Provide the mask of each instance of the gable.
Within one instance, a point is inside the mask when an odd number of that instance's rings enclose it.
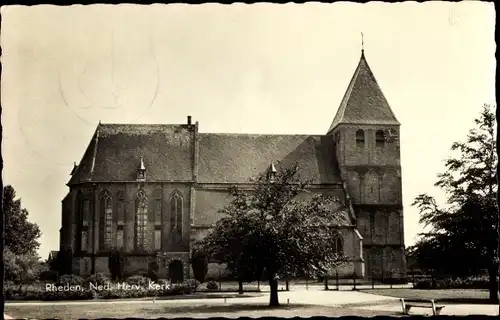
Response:
[[[89,180],[98,182],[111,181],[136,181],[136,171],[139,167],[142,156],[146,171],[146,181],[192,181],[193,145],[193,138],[194,134],[190,127],[183,125],[148,125],[126,124],[100,124],[83,158],[69,184],[84,182]]]

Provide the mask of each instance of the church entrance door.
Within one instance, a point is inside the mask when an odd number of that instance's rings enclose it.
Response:
[[[183,282],[183,265],[181,261],[179,260],[173,260],[169,265],[169,278],[171,283],[178,283]]]

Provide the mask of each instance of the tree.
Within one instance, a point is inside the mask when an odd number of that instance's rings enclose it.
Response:
[[[9,248],[12,253],[20,255],[27,254],[35,255],[40,245],[38,240],[41,235],[41,232],[37,224],[28,221],[28,217],[29,213],[26,209],[21,207],[21,199],[15,199],[16,193],[13,187],[8,185],[3,188],[3,205],[5,224],[5,232],[4,236],[5,240],[4,244],[6,248]]]
[[[465,142],[455,142],[450,149],[458,155],[449,158],[445,162],[445,172],[438,174],[438,179],[435,185],[445,191],[447,195],[447,205],[439,206],[434,198],[426,194],[419,194],[413,203],[420,211],[420,223],[430,228],[430,232],[421,234],[421,238],[415,246],[413,254],[421,266],[444,274],[460,276],[478,272],[483,269],[488,269],[490,281],[490,300],[498,301],[497,281],[498,271],[497,249],[498,243],[498,214],[496,200],[497,184],[496,175],[497,157],[495,151],[496,142],[494,129],[495,116],[490,105],[484,105],[479,117],[475,121],[475,127],[470,130]]]
[[[208,270],[208,257],[206,253],[199,249],[195,248],[192,250],[191,263],[195,280],[199,281],[200,283],[204,283]]]
[[[20,284],[26,283],[34,280],[38,277],[39,271],[39,257],[30,253],[24,254],[16,254],[8,248],[4,248],[4,257],[5,279]]]
[[[225,262],[237,277],[240,283],[264,279],[268,281],[271,289],[270,298],[270,306],[279,306],[278,291],[278,278],[302,274],[313,275],[324,272],[347,259],[342,255],[337,253],[335,243],[336,235],[335,228],[341,211],[346,210],[337,199],[317,194],[310,196],[303,196],[311,193],[308,189],[309,183],[301,180],[297,173],[298,167],[295,167],[269,171],[267,175],[261,175],[255,179],[253,188],[245,189],[234,186],[230,188],[231,202],[221,210],[223,217],[216,224],[214,228],[201,243],[204,251],[220,262]]]
[[[123,252],[119,250],[116,249],[111,251],[109,255],[108,264],[111,275],[112,280],[114,281],[123,279],[124,273],[125,262],[125,258]]]

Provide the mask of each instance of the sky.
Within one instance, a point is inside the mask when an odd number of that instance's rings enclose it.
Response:
[[[493,4],[476,2],[345,3],[269,4],[140,5],[3,6],[0,42],[3,50],[1,89],[3,135],[4,183],[13,185],[32,221],[38,223],[42,232],[40,254],[45,259],[50,250],[58,250],[61,221],[61,201],[68,191],[67,184],[74,161],[79,162],[99,122],[108,123],[185,123],[188,114],[198,121],[201,132],[263,133],[272,134],[326,134],[360,58],[363,34],[365,56],[379,84],[401,125],[401,151],[405,236],[406,245],[412,245],[422,228],[418,223],[418,211],[410,205],[417,194],[427,192],[443,203],[446,196],[433,185],[453,142],[463,140],[484,103],[495,104],[495,14]]]

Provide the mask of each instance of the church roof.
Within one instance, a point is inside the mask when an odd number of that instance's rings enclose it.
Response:
[[[327,136],[305,135],[278,135],[201,133],[199,143],[198,181],[208,183],[247,183],[250,179],[266,172],[269,168],[269,164],[274,161],[281,161],[284,166],[291,166],[297,163],[299,168],[298,173],[302,179],[311,179],[316,183],[340,183],[340,176],[336,163],[332,163],[335,158],[335,148],[332,137]]]
[[[372,72],[367,62],[363,50],[360,60],[339,107],[336,115],[328,131],[331,132],[335,127],[341,123],[350,124],[372,124],[395,125],[400,125],[389,105]]]
[[[143,165],[147,168],[148,180],[155,181],[190,181],[192,177],[193,149],[193,133],[188,125],[156,125],[134,124],[99,124],[87,150],[68,185],[90,181],[131,181],[136,179],[136,171],[143,155]]]
[[[68,185],[93,181],[132,181],[136,179],[136,172],[142,156],[143,164],[147,170],[147,181],[191,181],[193,176],[193,154],[194,136],[189,126],[181,125],[103,124],[99,124],[93,137],[80,163],[73,174]],[[198,164],[197,181],[201,183],[248,183],[251,179],[267,171],[270,163],[279,161],[286,166],[298,164],[300,178],[311,180],[315,183],[341,183],[340,177],[335,160],[335,146],[332,138],[328,136],[312,135],[272,135],[216,133],[199,133]]]

